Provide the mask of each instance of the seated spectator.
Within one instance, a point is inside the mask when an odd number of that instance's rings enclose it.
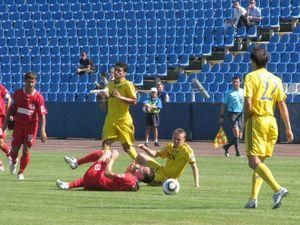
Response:
[[[81,55],[81,57],[79,61],[80,65],[78,69],[77,68],[77,73],[78,75],[82,75],[86,73],[95,73],[96,71],[93,61],[89,59],[86,52],[82,52]]]
[[[233,18],[225,21],[225,28],[231,26],[235,27],[236,28],[247,24],[247,10],[241,6],[239,1],[233,1],[233,5],[234,9],[233,8],[234,13]]]
[[[256,4],[255,0],[250,0],[249,5],[247,9],[247,26],[255,25],[259,24],[259,23],[262,19],[261,11],[256,5]]]
[[[164,86],[163,83],[159,82],[158,84],[157,82],[158,97],[159,99],[160,97],[161,102],[169,102],[169,97],[168,93],[164,90]]]

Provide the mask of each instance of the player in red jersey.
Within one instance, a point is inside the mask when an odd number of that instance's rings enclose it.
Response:
[[[60,180],[56,180],[56,184],[59,189],[67,190],[68,189],[82,187],[87,190],[118,191],[139,191],[139,181],[145,182],[146,177],[142,174],[134,174],[130,173],[118,174],[112,172],[112,167],[119,154],[117,150],[109,151],[97,150],[78,160],[65,157],[65,161],[69,164],[72,169],[75,169],[79,165],[90,162],[95,162],[87,171],[82,178],[80,178],[72,182],[67,183]]]
[[[22,144],[23,148],[22,156],[20,160],[20,168],[17,176],[18,180],[24,180],[24,172],[26,167],[30,161],[30,150],[36,139],[38,127],[39,119],[40,121],[41,139],[42,143],[46,141],[47,137],[45,129],[46,123],[46,118],[47,110],[46,110],[43,96],[35,89],[36,82],[37,82],[35,73],[31,72],[27,72],[24,77],[25,85],[23,89],[19,89],[15,91],[12,97],[13,103],[10,110],[8,111],[3,129],[7,128],[7,124],[10,117],[13,116],[15,124],[12,136],[12,147],[10,152],[10,156],[12,160],[10,167],[10,174],[16,174],[18,153]]]
[[[5,142],[6,135],[5,130],[2,129],[2,127],[4,123],[6,115],[6,113],[9,109],[11,105],[11,98],[9,93],[7,89],[1,84],[0,85],[0,148],[6,155],[10,163],[10,161],[9,152],[10,148]],[[0,161],[0,171],[2,171],[4,170],[4,166],[1,160]]]

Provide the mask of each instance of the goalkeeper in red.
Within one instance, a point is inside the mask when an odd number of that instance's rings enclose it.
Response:
[[[248,158],[249,167],[253,169],[252,182],[252,191],[250,195],[249,200],[245,206],[245,208],[257,208],[257,200],[260,189],[264,180],[274,191],[273,202],[273,209],[280,208],[282,199],[289,193],[287,189],[283,187],[277,182],[272,173],[265,163],[265,159],[272,156],[273,150],[278,137],[278,129],[276,119],[274,116],[274,110],[277,105],[285,126],[287,139],[288,143],[293,141],[293,135],[290,123],[288,110],[285,102],[286,96],[283,89],[282,81],[277,77],[266,70],[266,66],[269,57],[266,49],[254,48],[251,53],[251,64],[254,71],[246,75],[244,87],[245,93],[246,133],[245,134],[246,150]]]

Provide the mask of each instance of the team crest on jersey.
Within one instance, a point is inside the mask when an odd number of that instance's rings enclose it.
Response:
[[[101,170],[101,165],[97,165],[99,164],[95,165],[94,170],[97,171]]]
[[[28,142],[31,142],[29,143],[33,142],[33,135],[28,135]]]
[[[33,110],[35,110],[35,105],[33,104],[29,104],[29,108]]]

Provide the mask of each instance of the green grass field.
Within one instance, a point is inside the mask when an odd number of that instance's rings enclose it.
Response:
[[[201,189],[194,189],[191,169],[188,167],[180,180],[181,188],[180,192],[174,196],[168,196],[163,193],[161,187],[151,187],[143,186],[139,192],[102,192],[75,190],[63,191],[56,188],[55,181],[59,178],[65,181],[70,181],[83,175],[86,170],[87,165],[72,171],[63,161],[63,155],[81,156],[87,152],[79,152],[73,153],[65,152],[33,151],[32,160],[26,172],[24,181],[17,181],[15,176],[10,176],[6,165],[6,170],[0,173],[0,225],[66,224],[219,224],[242,225],[253,224],[257,225],[276,224],[280,225],[287,224],[299,224],[300,220],[299,211],[300,207],[299,198],[300,200],[299,157],[272,157],[267,163],[280,183],[288,188],[290,193],[288,197],[284,199],[282,207],[276,210],[272,210],[272,190],[264,183],[260,195],[258,209],[243,209],[244,205],[247,201],[250,189],[251,173],[245,158],[227,158],[219,156],[198,158],[198,164],[200,171]],[[129,162],[127,155],[121,154],[115,170],[121,172]]]

